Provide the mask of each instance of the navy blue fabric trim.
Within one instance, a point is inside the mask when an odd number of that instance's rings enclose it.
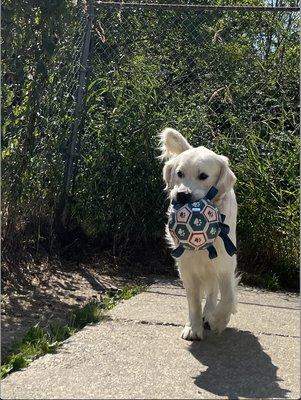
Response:
[[[217,252],[214,246],[212,245],[210,245],[207,249],[209,254],[209,258],[212,259],[216,258],[217,256]]]
[[[171,204],[172,204],[175,209],[178,209],[184,205],[185,205],[185,203],[181,203],[175,200],[172,200]]]
[[[218,192],[218,191],[213,185],[209,190],[205,197],[206,199],[211,200],[215,197]]]
[[[223,233],[228,234],[229,234],[230,230],[229,226],[221,222],[220,221],[219,226],[220,228]]]
[[[223,224],[224,222],[226,218],[227,217],[223,214],[220,214],[222,222]]]
[[[231,240],[225,232],[221,231],[219,235],[222,239],[224,243],[225,248],[227,252],[230,256],[233,256],[236,252],[237,250],[235,246]]]
[[[176,258],[179,258],[183,253],[185,249],[184,248],[182,245],[179,245],[176,249],[172,250],[171,255]]]

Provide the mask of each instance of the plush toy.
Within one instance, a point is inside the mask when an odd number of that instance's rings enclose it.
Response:
[[[177,258],[181,256],[185,250],[208,250],[210,260],[218,256],[213,244],[216,238],[220,236],[224,243],[227,252],[231,257],[236,253],[236,248],[228,236],[229,230],[229,226],[224,223],[225,215],[221,214],[216,206],[211,201],[216,195],[218,191],[215,187],[211,187],[206,196],[198,201],[186,203],[173,202],[170,212],[168,224],[170,234],[178,246],[171,252],[172,256]]]

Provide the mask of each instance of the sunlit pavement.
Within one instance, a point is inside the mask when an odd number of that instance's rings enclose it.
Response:
[[[186,342],[180,338],[181,329],[186,320],[187,307],[184,289],[179,281],[158,278],[157,282],[141,294],[120,304],[110,312],[105,320],[96,325],[87,327],[66,341],[56,354],[49,354],[37,360],[24,370],[14,373],[2,381],[2,399],[151,399],[266,398],[299,398],[299,298],[293,294],[268,292],[240,286],[238,313],[232,317],[228,328],[220,336],[206,330],[203,342]]]

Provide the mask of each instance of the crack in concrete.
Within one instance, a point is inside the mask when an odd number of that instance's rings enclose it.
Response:
[[[183,327],[183,324],[174,323],[170,322],[146,321],[148,320],[135,320],[131,319],[106,316],[104,318],[105,321],[121,322],[128,323],[140,324],[143,325],[162,326]],[[300,339],[300,336],[284,334],[275,333],[263,332],[251,332],[258,335],[275,336],[281,337],[290,338]],[[252,331],[247,331],[250,332]]]
[[[252,303],[243,301],[238,301],[238,304],[242,304],[249,305],[264,307],[272,308],[289,310],[300,311],[300,308],[292,307],[279,306],[256,303]],[[170,296],[182,297],[186,297],[186,295],[172,293],[168,293],[159,291],[154,291],[148,290],[143,293],[145,293],[156,294]]]

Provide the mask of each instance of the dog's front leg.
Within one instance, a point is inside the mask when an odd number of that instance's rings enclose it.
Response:
[[[234,255],[233,260],[229,258],[220,265],[218,269],[219,269],[218,279],[221,298],[215,310],[209,319],[209,323],[211,328],[216,331],[221,332],[225,329],[228,324],[230,320],[230,316],[236,312],[237,304],[237,279],[235,275],[236,258]]]
[[[192,275],[188,265],[186,266],[181,263],[180,268],[180,272],[186,292],[187,299],[188,303],[189,315],[189,319],[183,330],[181,334],[181,338],[188,340],[198,340],[203,339],[202,309],[201,298],[202,300],[201,291],[201,287],[199,279],[193,275]]]
[[[204,307],[203,314],[204,326],[209,323],[209,321],[215,310],[217,305],[218,293],[219,290],[218,283],[217,279],[213,282],[212,287],[207,288],[206,302]]]

